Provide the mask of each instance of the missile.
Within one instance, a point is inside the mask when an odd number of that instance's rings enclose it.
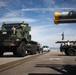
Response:
[[[69,43],[67,42],[72,43],[76,43],[76,41],[72,41],[66,40],[59,40],[61,41],[58,40],[54,43]]]
[[[55,12],[54,15],[54,22],[55,24],[64,23],[76,23],[76,11],[72,11],[68,12]]]

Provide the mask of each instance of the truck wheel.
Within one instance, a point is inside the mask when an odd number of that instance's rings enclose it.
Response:
[[[65,50],[65,54],[68,55],[69,55],[67,50]]]
[[[34,54],[38,53],[37,52],[37,46],[34,46]]]
[[[32,55],[37,53],[36,52],[34,46],[32,44],[30,51],[31,56]]]
[[[38,50],[38,53],[40,53],[40,50]]]
[[[68,50],[68,54],[71,56],[75,55],[75,49],[73,48],[69,48]]]
[[[4,52],[3,50],[0,50],[0,57],[2,57]]]
[[[13,53],[16,57],[17,55],[17,51],[15,50],[14,49]]]
[[[43,49],[41,49],[42,54],[43,53]]]
[[[25,44],[25,42],[21,42],[18,48],[17,47],[17,52],[18,56],[23,57],[26,55]]]

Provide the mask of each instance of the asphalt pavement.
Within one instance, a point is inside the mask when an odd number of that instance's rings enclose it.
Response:
[[[50,51],[52,52],[47,52],[47,53],[33,58],[29,60],[24,62],[24,63],[17,65],[4,71],[0,72],[0,75],[76,75],[76,56],[66,56],[65,54],[61,53],[59,52],[61,51]],[[26,61],[26,58],[25,59]]]

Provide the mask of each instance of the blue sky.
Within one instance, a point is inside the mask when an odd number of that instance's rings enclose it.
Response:
[[[32,35],[32,40],[33,40],[37,41],[43,45],[47,45],[51,47],[59,47],[59,45],[54,43],[56,42],[54,41],[58,40],[61,40],[61,35],[63,31],[65,35],[65,40],[75,40],[76,38],[76,25],[74,24],[67,24],[69,23],[63,24],[55,25],[53,21],[54,16],[54,12],[57,11],[61,12],[64,11],[76,11],[76,0],[0,0],[0,27],[2,24],[2,22],[10,23],[11,22],[20,22],[24,21],[30,25],[32,29],[31,30],[30,34]]]

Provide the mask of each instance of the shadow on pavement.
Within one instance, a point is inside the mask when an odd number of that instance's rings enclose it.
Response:
[[[64,57],[69,56],[71,55],[59,54],[57,55],[60,56],[66,56]],[[76,55],[72,55],[72,56],[76,56]]]
[[[28,75],[76,75],[76,65],[68,65],[56,64],[38,64],[34,67],[43,67],[50,68],[58,72],[58,74],[54,73],[56,74],[52,74],[50,73],[51,74],[47,73],[49,74],[43,73],[29,73]],[[60,73],[61,74],[59,74],[59,73]]]
[[[27,75],[66,75],[64,74],[50,74],[46,73],[48,74],[42,73],[30,73]]]

